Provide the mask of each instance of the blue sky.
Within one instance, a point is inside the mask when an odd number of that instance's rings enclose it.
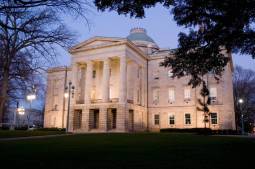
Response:
[[[146,10],[146,18],[140,19],[131,18],[128,16],[119,15],[115,12],[98,12],[94,9],[88,14],[89,26],[87,25],[85,21],[80,18],[76,19],[69,17],[63,17],[64,21],[68,26],[70,30],[76,32],[77,36],[77,41],[80,42],[85,40],[94,36],[119,37],[126,37],[129,33],[130,29],[136,27],[141,27],[146,29],[149,36],[153,38],[158,45],[163,48],[176,48],[178,44],[178,33],[182,31],[186,31],[188,30],[182,27],[178,27],[171,17],[169,10],[158,5],[157,7]],[[253,69],[255,72],[255,61],[249,56],[234,55],[234,64],[238,64],[246,68]],[[51,66],[61,66],[70,64],[70,56],[66,50],[58,48],[58,63]],[[32,107],[37,107],[42,105],[40,101],[36,100],[32,105]],[[28,106],[24,101],[22,105]]]
[[[140,19],[130,18],[129,16],[119,15],[115,11],[109,12],[99,12],[93,8],[91,13],[90,11],[87,15],[89,22],[89,27],[85,21],[80,18],[76,19],[68,17],[63,18],[65,22],[71,30],[76,32],[77,36],[77,41],[80,42],[85,40],[94,36],[119,37],[126,37],[129,33],[130,29],[136,27],[141,27],[146,29],[148,33],[160,47],[176,48],[178,44],[178,33],[182,31],[188,31],[183,27],[178,27],[170,14],[169,10],[159,5],[153,8],[146,10],[146,16],[144,19]],[[247,68],[255,70],[255,60],[248,56],[237,55],[233,55],[234,60],[234,64],[237,64]],[[59,49],[58,65],[70,65],[70,55],[64,50]]]

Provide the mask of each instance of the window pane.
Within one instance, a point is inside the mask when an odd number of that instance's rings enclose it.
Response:
[[[211,113],[211,123],[213,124],[217,124],[217,113]]]
[[[185,87],[184,90],[184,98],[186,99],[190,99],[191,97],[191,92],[190,87]]]
[[[154,123],[155,125],[159,125],[159,118],[160,118],[158,114],[156,115],[154,115]]]
[[[189,114],[185,114],[185,124],[191,124],[191,115]]]
[[[210,97],[217,97],[217,88],[215,87],[211,87],[209,91],[210,91]]]
[[[172,88],[170,88],[169,91],[168,95],[169,93],[169,100],[170,102],[175,101],[175,90]]]
[[[174,115],[170,115],[169,118],[169,123],[170,125],[174,125],[175,123],[175,116]]]

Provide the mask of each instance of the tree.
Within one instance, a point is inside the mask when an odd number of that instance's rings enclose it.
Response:
[[[55,56],[55,49],[56,45],[66,48],[72,44],[74,35],[68,31],[57,16],[55,11],[49,8],[36,9],[24,8],[11,8],[1,10],[0,21],[8,27],[0,27],[0,48],[1,52],[0,57],[0,98],[0,119],[2,120],[5,107],[9,100],[9,98],[14,96],[15,91],[19,91],[28,87],[29,82],[33,81],[32,75],[41,71]],[[12,1],[8,5],[13,6]]]
[[[66,28],[64,24],[60,21],[63,15],[69,14],[75,17],[81,16],[88,24],[88,21],[85,15],[88,10],[89,12],[90,2],[86,0],[0,0],[0,51],[1,49],[0,59],[0,71],[0,124],[2,120],[4,109],[16,99],[20,99],[20,95],[24,95],[24,91],[29,91],[34,84],[34,76],[39,73],[45,70],[46,66],[52,64],[56,55],[55,47],[56,45],[67,48],[71,44],[74,37]]]
[[[47,8],[55,11],[55,15],[66,14],[73,14],[77,16],[81,16],[87,21],[85,14],[90,4],[87,0],[0,0],[0,16],[5,15],[5,11],[7,10],[32,9],[41,10]],[[23,28],[14,28],[9,25],[6,24],[0,20],[0,27],[1,27],[9,29],[19,29],[19,31],[27,31]]]
[[[241,122],[241,116],[242,112],[244,116],[245,130],[248,131],[251,126],[250,125],[250,124],[254,124],[255,120],[255,92],[254,94],[255,88],[255,72],[251,70],[247,69],[243,69],[242,67],[238,66],[236,66],[233,78],[234,99],[235,106],[236,120],[238,126],[240,126]],[[243,99],[244,101],[241,105],[238,101],[239,99]]]
[[[210,104],[209,91],[206,83],[203,80],[202,88],[200,92],[200,94],[202,98],[201,100],[199,97],[198,102],[200,106],[198,107],[197,108],[198,111],[202,111],[204,114],[204,119],[203,121],[205,125],[204,128],[208,127],[206,125],[206,124],[211,121],[209,121],[210,113],[209,107],[208,107]]]
[[[209,72],[214,73],[216,78],[219,78],[229,60],[229,58],[223,53],[228,54],[232,52],[251,55],[255,59],[255,29],[254,25],[255,19],[255,1],[251,0],[223,0],[220,2],[213,0],[153,0],[149,1],[135,0],[113,0],[109,1],[103,0],[95,0],[95,3],[98,9],[103,11],[107,9],[112,10],[116,10],[120,14],[130,14],[131,17],[136,17],[140,18],[145,17],[144,9],[147,8],[154,7],[157,3],[161,3],[165,7],[170,9],[173,15],[175,20],[179,26],[184,26],[191,29],[188,34],[182,33],[179,34],[179,45],[176,51],[176,57],[170,58],[166,58],[162,65],[163,66],[168,66],[173,68],[173,77],[181,77],[187,75],[191,75],[190,85],[197,86],[203,82],[202,76]]]

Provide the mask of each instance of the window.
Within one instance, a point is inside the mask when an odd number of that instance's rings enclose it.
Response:
[[[159,100],[159,90],[160,92],[159,88],[155,88],[154,90],[153,88],[153,104],[158,104]]]
[[[159,125],[160,121],[160,117],[159,114],[155,114],[154,117],[154,125]]]
[[[159,70],[157,70],[153,72],[153,75],[154,79],[158,80],[159,78]]]
[[[211,87],[209,90],[211,102],[216,102],[217,98],[217,88],[215,87]]]
[[[93,70],[93,74],[92,77],[95,78],[96,78],[96,70]]]
[[[218,124],[217,113],[211,113],[211,124]]]
[[[186,86],[184,89],[184,100],[190,100],[191,98],[191,90],[189,86]]]
[[[191,114],[187,113],[186,115],[185,113],[185,124],[187,125],[191,124]]]
[[[173,75],[172,70],[168,70],[168,76],[169,78],[173,78]]]
[[[174,125],[175,123],[175,116],[174,115],[170,115],[169,118],[169,125]]]
[[[169,88],[168,91],[168,102],[171,103],[175,101],[175,89],[173,88]]]

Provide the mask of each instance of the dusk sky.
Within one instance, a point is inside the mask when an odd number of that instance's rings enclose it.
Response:
[[[130,29],[136,27],[141,27],[146,29],[149,36],[153,38],[158,45],[163,48],[176,48],[178,44],[178,32],[188,30],[182,27],[178,27],[170,14],[169,10],[159,5],[157,7],[146,10],[146,16],[144,19],[140,19],[130,18],[129,16],[119,15],[115,11],[109,12],[99,12],[94,9],[87,15],[90,23],[88,27],[85,21],[81,19],[74,20],[73,18],[65,17],[64,19],[66,23],[72,31],[75,31],[78,36],[78,43],[94,36],[119,37],[126,37],[129,33]],[[234,63],[242,66],[248,68],[255,70],[255,60],[248,56],[234,55]],[[58,65],[70,65],[70,56],[65,50],[60,50],[59,61]]]

